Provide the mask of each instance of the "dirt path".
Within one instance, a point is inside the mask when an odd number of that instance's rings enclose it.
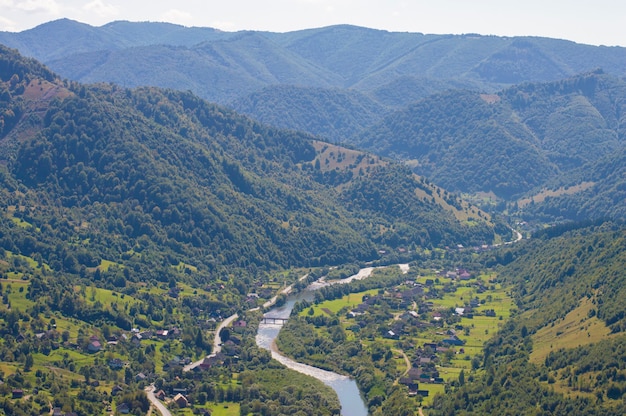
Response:
[[[392,349],[392,351],[400,354],[403,356],[406,366],[406,370],[395,380],[394,385],[396,385],[399,383],[399,379],[402,377],[406,376],[411,368],[411,364],[409,359],[405,352],[403,350],[397,349]]]

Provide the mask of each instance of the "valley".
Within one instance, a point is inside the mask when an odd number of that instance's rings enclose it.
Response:
[[[625,305],[626,221],[625,80],[626,49],[597,47],[543,38],[392,33],[345,25],[287,33],[219,31],[163,24],[116,22],[97,28],[62,19],[20,34],[0,32],[0,413],[18,416],[156,414],[155,400],[173,415],[350,415],[351,404],[328,383],[291,370],[295,362],[317,367],[350,386],[350,398],[367,415],[574,414],[626,415]],[[294,306],[281,329],[263,315],[274,307]],[[270,328],[276,343],[263,344],[258,337]],[[292,360],[285,367],[276,351]]]

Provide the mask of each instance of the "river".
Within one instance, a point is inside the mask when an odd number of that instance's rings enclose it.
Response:
[[[297,362],[279,353],[274,342],[281,328],[280,324],[272,324],[260,323],[256,338],[256,342],[259,347],[270,351],[273,358],[280,362],[288,368],[313,377],[321,381],[335,390],[338,396],[341,406],[341,415],[350,416],[367,416],[368,412],[366,407],[361,397],[355,381],[348,377]],[[296,302],[300,300],[305,299],[312,301],[314,297],[313,291],[308,289],[294,295],[289,295],[284,306],[273,308],[263,316],[281,318],[288,318]]]
[[[270,351],[273,358],[280,362],[288,368],[313,377],[334,389],[338,396],[341,406],[341,415],[348,416],[368,416],[368,410],[361,396],[355,381],[349,377],[297,362],[281,354],[276,347],[275,341],[281,328],[279,324],[260,323],[257,333],[256,342],[259,347]],[[352,281],[369,277],[374,268],[363,268],[356,274],[346,279],[331,281],[321,280],[313,283],[306,289],[297,294],[290,294],[282,307],[276,307],[264,314],[265,317],[276,318],[288,318],[296,302],[302,300],[313,301],[315,290],[327,285],[348,283]],[[399,265],[404,274],[408,271],[408,265]]]

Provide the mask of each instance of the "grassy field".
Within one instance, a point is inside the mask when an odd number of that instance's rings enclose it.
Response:
[[[363,296],[376,294],[379,289],[374,289],[363,292],[349,294],[339,299],[324,302],[314,307],[314,316],[321,315],[329,316],[329,312],[336,315],[343,307],[353,308],[362,303]],[[303,316],[308,314],[309,309],[305,309],[299,314]]]
[[[208,406],[208,408],[211,412],[211,416],[239,416],[240,412],[240,407],[239,403],[232,403],[227,402],[223,403],[215,404]]]
[[[574,348],[583,345],[593,343],[610,336],[610,329],[600,320],[595,316],[589,318],[589,313],[594,307],[592,300],[584,298],[580,301],[580,305],[569,313],[560,321],[553,325],[542,328],[532,336],[533,342],[533,351],[530,357],[531,362],[538,363],[542,363],[551,351],[563,348]]]

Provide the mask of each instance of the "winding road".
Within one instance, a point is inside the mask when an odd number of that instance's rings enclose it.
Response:
[[[161,401],[156,398],[154,393],[155,389],[154,383],[145,388],[145,390],[147,397],[153,406],[160,412],[162,416],[172,416],[169,411]]]

